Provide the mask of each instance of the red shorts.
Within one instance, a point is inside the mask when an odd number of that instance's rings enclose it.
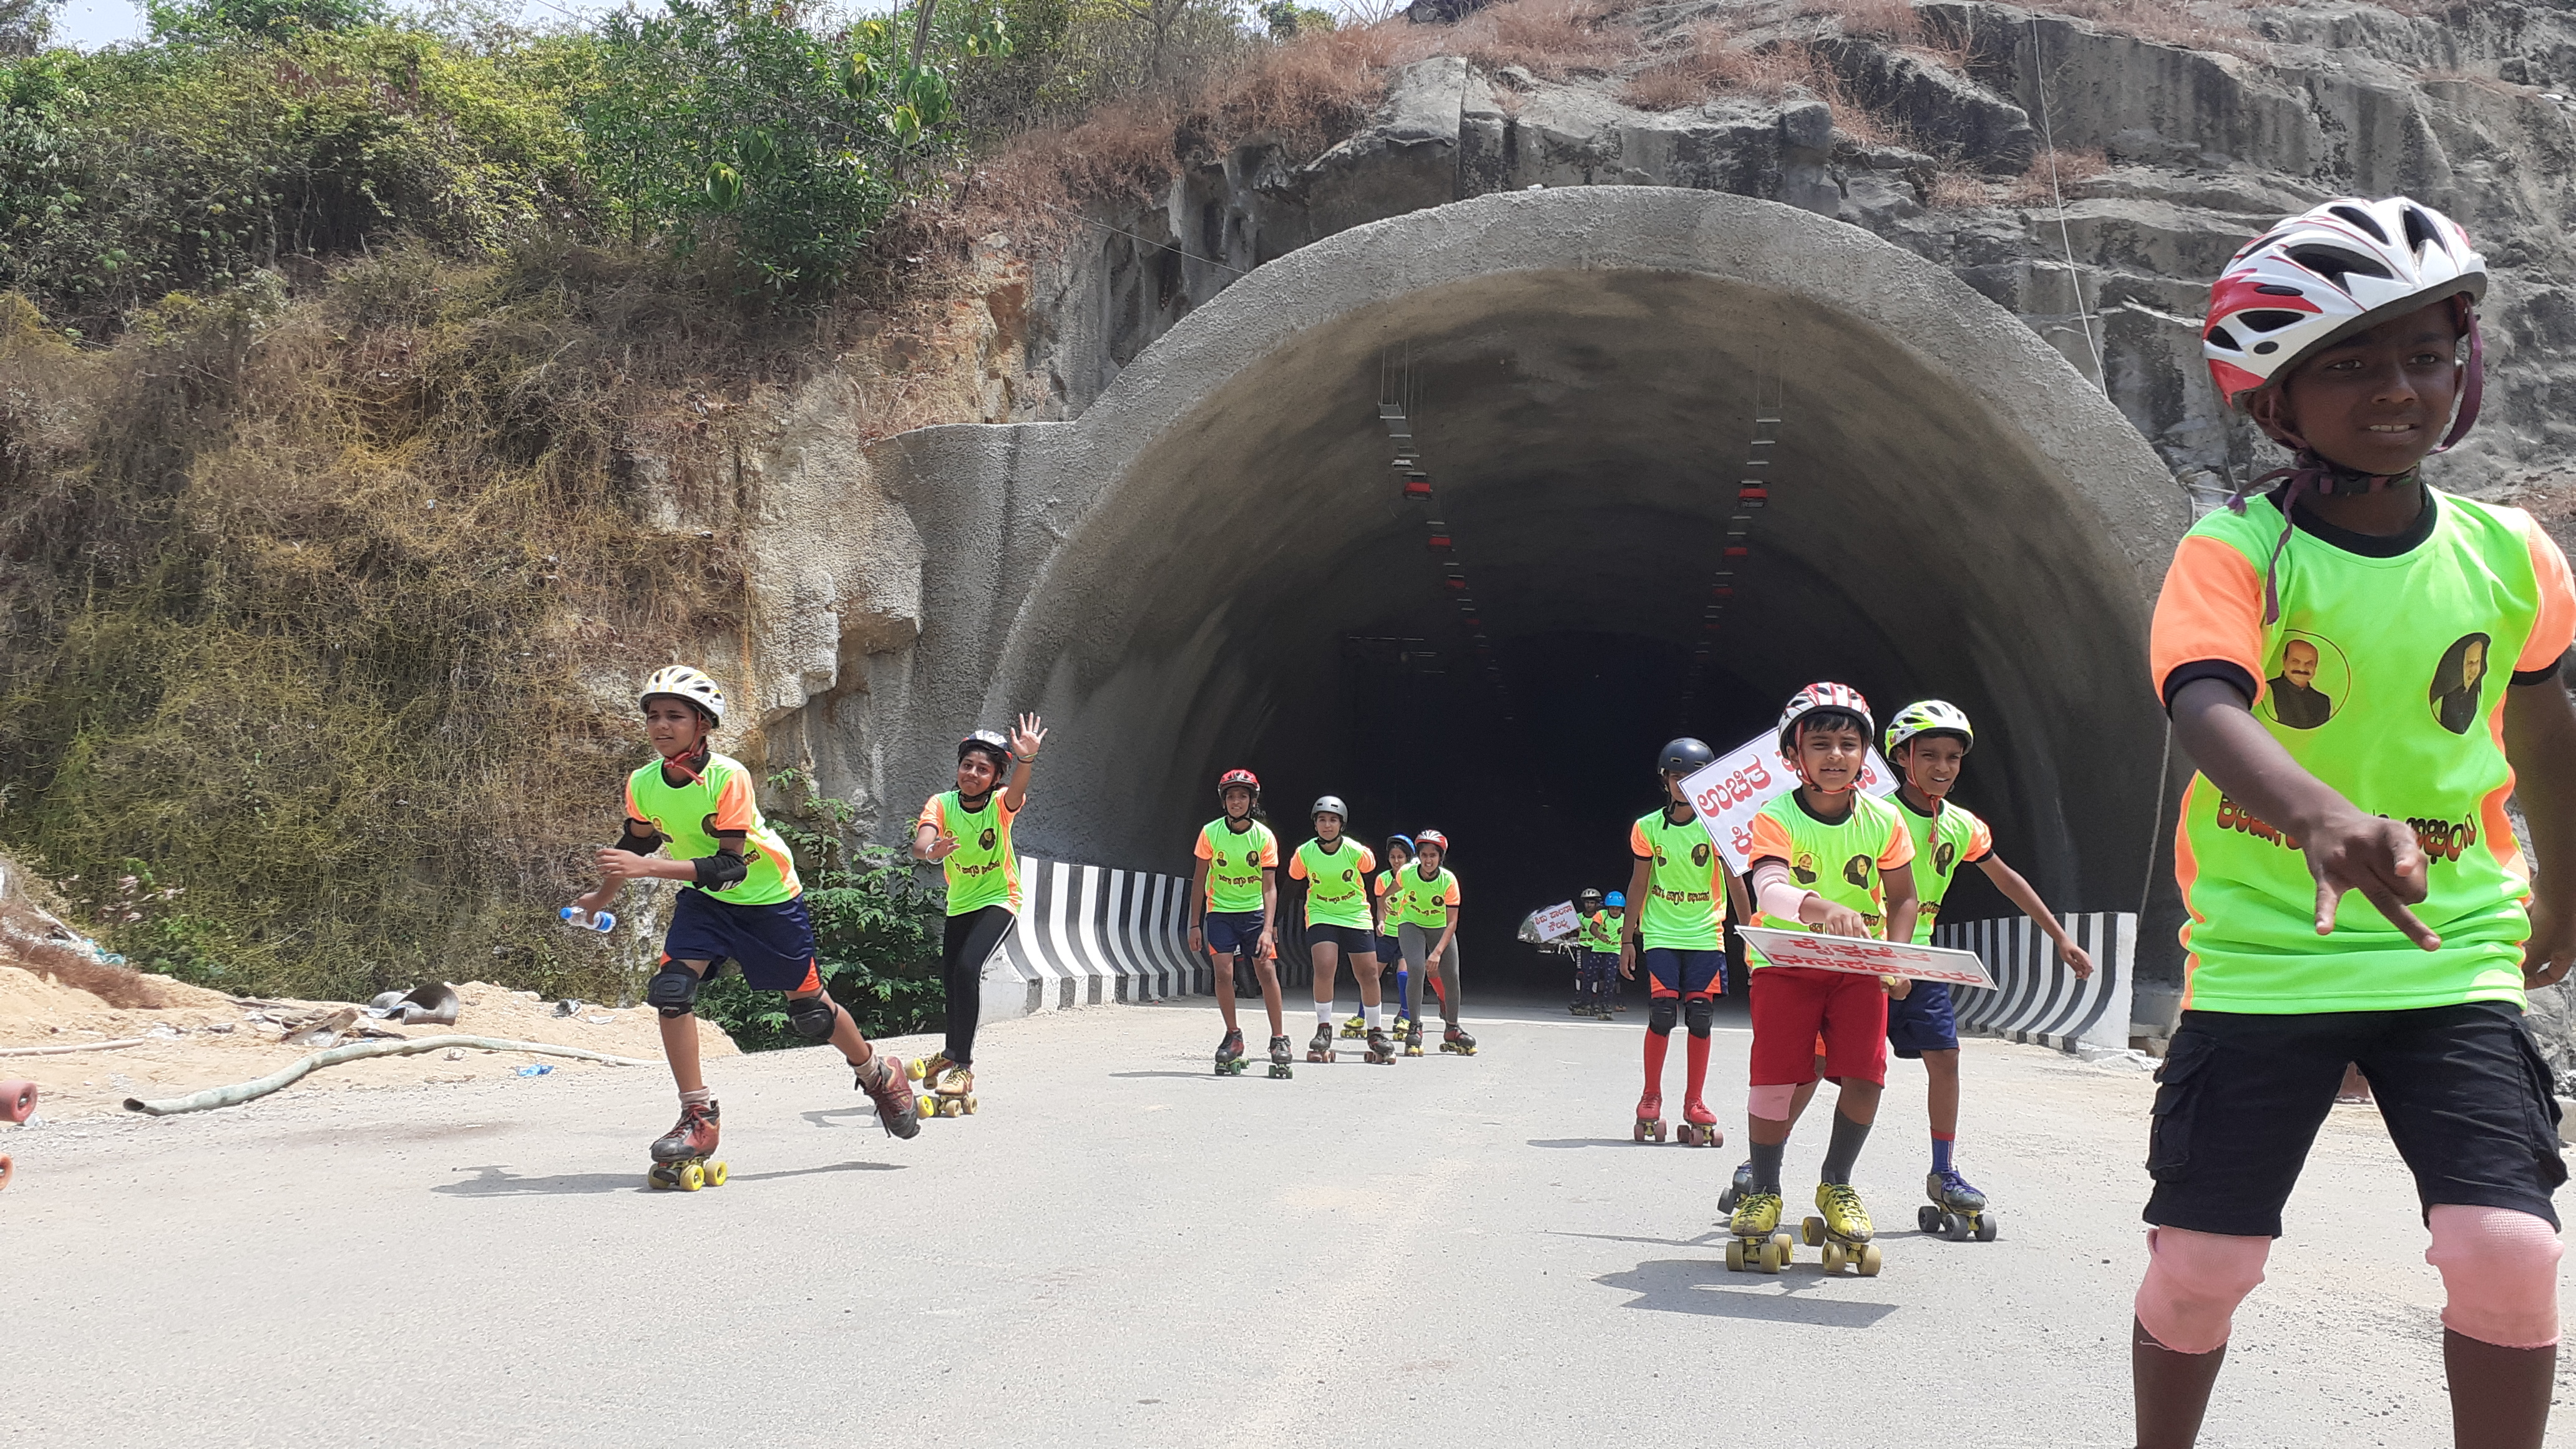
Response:
[[[1857,1079],[1883,1084],[1886,1065],[1887,995],[1876,976],[1767,965],[1752,972],[1749,993],[1754,1035],[1751,1051],[1750,1085],[1801,1085],[1816,1079],[1815,1057],[1821,1044],[1827,1079]]]

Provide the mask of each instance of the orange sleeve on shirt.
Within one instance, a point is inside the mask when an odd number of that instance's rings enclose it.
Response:
[[[941,796],[935,794],[928,798],[916,822],[917,827],[926,826],[945,834]]]
[[[1443,904],[1450,906],[1457,906],[1460,902],[1460,892],[1457,880],[1453,875],[1447,882],[1444,893],[1441,899]]]
[[[1213,860],[1214,850],[1207,832],[1207,827],[1202,826],[1202,830],[1197,838],[1195,852],[1196,858],[1203,860]]]
[[[2235,549],[2214,538],[2194,534],[2183,539],[2168,571],[2152,618],[2150,645],[2152,684],[2161,696],[2165,680],[2180,666],[2201,661],[2226,661],[2240,666],[2254,682],[2258,700],[2267,688],[2262,649],[2263,583],[2253,563]]]
[[[1651,859],[1653,854],[1643,831],[1641,822],[1632,822],[1630,837],[1630,849],[1633,856],[1640,859]]]
[[[1292,879],[1306,879],[1307,875],[1302,852],[1291,855],[1289,866],[1289,874]]]
[[[1916,854],[1911,833],[1906,828],[1900,818],[1890,821],[1891,834],[1886,847],[1877,858],[1877,864],[1883,870],[1909,864]]]
[[[746,778],[738,774],[729,775],[720,790],[715,811],[715,833],[749,832],[758,826],[758,811],[752,790]]]
[[[1755,815],[1751,828],[1752,846],[1747,853],[1748,865],[1766,859],[1775,859],[1786,862],[1794,858],[1794,846],[1785,827],[1768,813]],[[1904,833],[1900,824],[1899,833]]]
[[[624,788],[625,811],[628,819],[641,822],[647,819],[637,805],[633,791],[633,778],[630,774],[625,783]]]
[[[1274,868],[1280,863],[1275,837],[1264,838],[1258,864],[1268,868]]]
[[[1972,833],[1968,849],[1963,857],[1966,862],[1974,862],[1984,859],[1993,852],[1994,844],[1991,828],[1979,817],[1971,815]]]
[[[2569,562],[2551,537],[2533,520],[2525,516],[2527,540],[2540,587],[2540,608],[2531,637],[2515,667],[2517,671],[2543,670],[2558,662],[2576,640],[2576,583],[2572,583]]]

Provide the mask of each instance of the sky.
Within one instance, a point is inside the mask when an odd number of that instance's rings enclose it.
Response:
[[[144,38],[146,25],[142,6],[129,0],[70,0],[56,14],[53,35],[54,42],[85,50]],[[553,4],[524,0],[521,18],[533,25],[563,18],[563,11],[586,13],[611,8],[600,0],[554,0]]]

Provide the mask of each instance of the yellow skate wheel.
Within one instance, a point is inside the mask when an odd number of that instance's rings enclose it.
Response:
[[[1778,1231],[1770,1240],[1770,1246],[1776,1249],[1779,1260],[1784,1265],[1794,1261],[1794,1248],[1795,1240],[1792,1235],[1784,1231]]]
[[[1725,1257],[1728,1271],[1740,1272],[1746,1269],[1745,1242],[1741,1239],[1730,1239],[1727,1245]],[[1767,1248],[1765,1254],[1765,1267],[1769,1266]]]
[[[1828,1274],[1833,1274],[1839,1271],[1845,1260],[1844,1247],[1838,1242],[1829,1240],[1822,1245],[1821,1258],[1823,1270]]]
[[[908,1080],[916,1082],[923,1080],[924,1070],[924,1062],[920,1059],[910,1059],[905,1062],[905,1073]]]
[[[662,1190],[666,1185],[663,1177],[658,1169],[648,1169],[646,1180],[649,1189]]]
[[[684,1191],[695,1192],[704,1187],[706,1182],[706,1176],[703,1168],[700,1164],[693,1162],[681,1167],[679,1175],[679,1186]]]
[[[1825,1225],[1822,1219],[1816,1216],[1808,1216],[1801,1222],[1801,1235],[1807,1245],[1813,1247],[1823,1245],[1826,1241]]]
[[[1879,1274],[1883,1261],[1883,1255],[1878,1245],[1872,1243],[1861,1246],[1855,1258],[1858,1274],[1864,1277],[1874,1277]]]
[[[1791,1260],[1790,1250],[1787,1243],[1780,1236],[1761,1244],[1759,1255],[1759,1265],[1766,1274],[1778,1275]]]
[[[705,1175],[706,1185],[712,1187],[723,1186],[728,1178],[729,1168],[725,1162],[720,1161],[711,1164],[706,1168]]]

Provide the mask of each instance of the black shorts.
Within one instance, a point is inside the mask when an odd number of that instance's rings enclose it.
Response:
[[[2370,1083],[2394,1145],[2414,1175],[2421,1205],[2489,1206],[2525,1212],[2557,1225],[2550,1194],[2566,1180],[2549,1071],[2515,1007],[2491,1002],[2416,1010],[2295,1015],[2184,1012],[2159,1073],[2147,1167],[2156,1184],[2142,1217],[2151,1224],[2224,1235],[2279,1237],[2282,1211],[2349,1063],[2358,1065]]]
[[[1327,924],[1308,924],[1304,931],[1309,948],[1322,942],[1336,945],[1343,960],[1355,960],[1358,956],[1376,954],[1378,938],[1366,927],[1356,927]]]
[[[1640,954],[1648,975],[1651,996],[1687,996],[1723,994],[1725,953],[1718,949],[1689,949],[1644,947]]]
[[[1218,956],[1239,956],[1247,958],[1257,957],[1264,924],[1264,911],[1256,910],[1237,912],[1206,911],[1202,916],[1201,927],[1204,944],[1211,954]]]
[[[756,989],[809,993],[821,989],[809,912],[802,895],[778,903],[745,905],[724,901],[692,886],[677,891],[666,933],[663,955],[671,961],[708,960],[707,979],[714,979],[727,959],[737,963],[745,981]]]

